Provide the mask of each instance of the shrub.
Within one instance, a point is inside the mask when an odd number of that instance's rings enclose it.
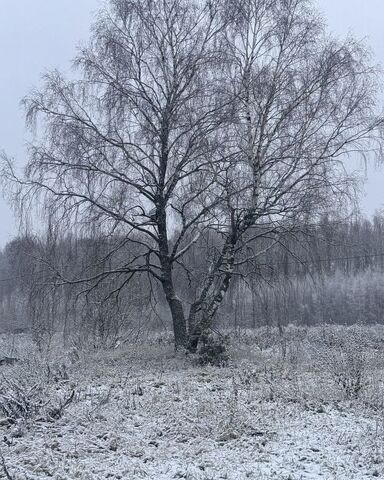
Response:
[[[198,353],[198,357],[200,365],[209,365],[220,366],[222,367],[227,365],[229,360],[228,348],[229,344],[229,336],[215,336],[211,334],[207,334],[202,337],[200,347]]]

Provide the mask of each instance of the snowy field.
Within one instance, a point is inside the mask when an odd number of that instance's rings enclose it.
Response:
[[[199,365],[196,356],[175,355],[169,338],[164,337],[126,345],[114,350],[72,350],[66,353],[54,346],[42,353],[36,352],[26,336],[1,337],[0,356],[13,356],[22,359],[17,364],[0,367],[0,448],[2,459],[0,478],[19,480],[23,479],[160,479],[214,480],[218,479],[341,480],[384,478],[384,329],[380,327],[324,327],[303,329],[287,328],[283,336],[274,331],[242,332],[232,336],[229,364],[224,367]]]

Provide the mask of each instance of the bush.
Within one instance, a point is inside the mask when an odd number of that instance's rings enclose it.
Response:
[[[227,365],[229,360],[228,348],[229,344],[229,336],[215,336],[211,334],[202,336],[200,347],[198,353],[198,357],[200,365],[209,365],[218,366],[222,367]]]

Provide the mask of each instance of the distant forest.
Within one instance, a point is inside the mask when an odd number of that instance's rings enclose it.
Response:
[[[93,238],[76,238],[69,235],[59,239],[51,231],[42,239],[25,235],[9,242],[0,254],[0,329],[9,332],[32,332],[37,342],[47,341],[55,333],[62,334],[64,343],[83,340],[95,344],[112,345],[131,336],[150,331],[164,330],[171,327],[171,320],[163,292],[148,276],[139,275],[128,280],[124,272],[113,276],[105,274],[124,258],[129,262],[139,251],[139,242],[131,243],[117,236],[102,237],[95,234]],[[384,216],[378,214],[370,220],[361,217],[346,221],[335,221],[325,217],[315,224],[303,227],[298,231],[289,233],[277,244],[268,245],[268,239],[264,239],[266,252],[253,262],[238,263],[233,280],[217,315],[216,324],[223,328],[254,328],[259,326],[314,325],[321,323],[356,324],[383,323],[384,299]],[[220,245],[220,237],[212,235],[205,244],[190,252],[189,264],[194,266],[187,271],[183,265],[175,273],[183,300],[192,303],[191,293],[204,272],[204,257],[197,252],[207,249],[213,254]],[[247,248],[252,251],[252,240]]]

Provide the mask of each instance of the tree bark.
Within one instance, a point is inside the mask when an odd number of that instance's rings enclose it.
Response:
[[[169,244],[167,230],[167,217],[164,199],[161,197],[157,206],[157,225],[159,234],[158,236],[159,254],[162,272],[162,278],[161,282],[166,299],[170,309],[172,319],[174,335],[175,350],[187,347],[188,339],[187,327],[182,302],[177,296],[174,288],[172,263],[170,259],[169,248]],[[162,178],[162,184],[164,183],[165,171],[165,166]],[[166,166],[166,159],[162,162]]]
[[[213,321],[219,307],[229,287],[233,275],[234,259],[234,246],[236,242],[236,237],[232,236],[226,243],[223,248],[221,256],[214,269],[208,277],[208,283],[205,287],[198,301],[193,304],[191,308],[188,321],[189,327],[189,337],[188,348],[192,353],[196,352],[201,335],[212,326]],[[224,275],[218,285],[214,286],[214,274],[220,271],[225,271]],[[197,319],[198,312],[200,319]]]
[[[176,297],[170,298],[172,299],[167,299],[171,312],[172,317],[174,334],[175,342],[175,349],[186,348],[188,343],[188,337],[186,325],[186,321],[181,301]]]

